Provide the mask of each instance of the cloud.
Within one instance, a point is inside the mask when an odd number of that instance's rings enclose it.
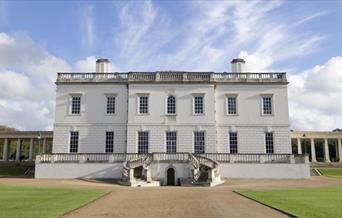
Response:
[[[90,5],[87,4],[79,9],[78,14],[78,19],[80,30],[81,40],[82,44],[85,49],[92,49],[94,45],[95,41],[95,36],[96,38],[94,27],[95,20],[94,11],[94,7]]]

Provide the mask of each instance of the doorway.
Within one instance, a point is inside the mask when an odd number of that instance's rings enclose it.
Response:
[[[167,171],[167,185],[175,185],[175,170],[173,168],[169,168]]]

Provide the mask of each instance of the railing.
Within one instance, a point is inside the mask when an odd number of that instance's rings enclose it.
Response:
[[[287,82],[286,73],[281,72],[269,73],[260,72],[260,73],[251,72],[245,73],[224,73],[202,72],[185,72],[172,71],[168,72],[140,72],[118,73],[58,73],[57,79],[56,83],[81,82],[122,82],[126,83],[130,82],[207,82],[222,83],[227,82],[231,83],[238,82]]]
[[[146,162],[161,161],[187,161],[191,162],[194,166],[194,168],[198,168],[198,161],[196,157],[203,157],[215,161],[219,163],[263,163],[267,164],[278,163],[308,163],[308,155],[280,154],[240,154],[218,153],[213,153],[195,154],[193,155],[189,153],[168,153],[158,152],[156,153],[147,154],[127,153],[113,153],[109,154],[105,153],[65,153],[45,154],[39,155],[35,158],[37,163],[51,163],[55,162],[66,163],[71,163],[75,162],[79,163],[98,162],[106,163],[131,161],[136,159],[140,161],[140,159],[142,160],[141,165],[144,161]],[[148,156],[151,159],[147,159]]]

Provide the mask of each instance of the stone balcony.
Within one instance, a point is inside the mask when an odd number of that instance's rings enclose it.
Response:
[[[267,73],[259,72],[233,73],[195,72],[169,71],[158,71],[156,72],[139,72],[117,73],[58,73],[56,84],[67,83],[153,83],[217,83],[274,83],[287,84],[286,73],[282,72]]]

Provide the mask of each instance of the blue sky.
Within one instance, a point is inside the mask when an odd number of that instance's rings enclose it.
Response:
[[[200,71],[229,71],[229,61],[238,56],[247,60],[247,71],[288,71],[290,81],[289,90],[291,124],[293,129],[314,130],[329,130],[342,127],[342,97],[341,91],[342,83],[342,1],[164,1],[0,1],[0,84],[2,91],[0,95],[0,123],[22,129],[51,129],[53,124],[55,88],[53,82],[58,71],[94,71],[94,60],[99,57],[105,57],[111,59],[113,71],[179,70]],[[5,81],[9,79],[13,81],[14,87]]]

